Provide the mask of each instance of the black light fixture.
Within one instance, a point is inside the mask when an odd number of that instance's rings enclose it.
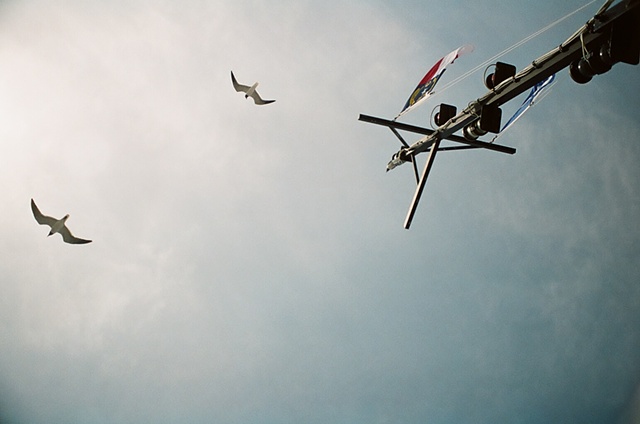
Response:
[[[640,62],[640,11],[627,15],[614,23],[610,30],[605,33],[589,46],[584,47],[584,52],[582,57],[573,61],[569,67],[569,73],[574,82],[581,84],[587,83],[596,75],[605,73],[611,69],[614,64],[621,62],[636,65]]]
[[[501,109],[495,105],[484,105],[480,114],[480,118],[464,128],[463,133],[464,137],[469,140],[475,140],[479,137],[489,132],[496,133],[500,132],[501,115],[502,113]]]
[[[435,114],[434,119],[435,124],[439,127],[447,123],[451,118],[455,117],[458,109],[454,106],[446,104],[440,104],[438,112]]]
[[[497,62],[494,66],[495,66],[494,72],[488,75],[485,80],[485,85],[488,89],[492,90],[498,85],[509,78],[515,76],[516,72],[516,67],[510,64],[505,63],[501,62]]]

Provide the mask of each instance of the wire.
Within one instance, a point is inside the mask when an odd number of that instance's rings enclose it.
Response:
[[[531,101],[530,106],[515,119],[509,123],[509,127],[512,125],[524,115],[527,110],[542,102],[542,100],[548,96],[553,88],[558,81],[554,82],[545,89],[543,93],[540,93],[539,98],[535,98]],[[504,128],[493,137],[489,143],[493,143],[497,138],[504,134],[504,131],[509,128]]]
[[[613,2],[615,0],[607,0],[604,5],[600,8],[596,14],[596,16],[601,14],[605,12]]]
[[[563,17],[558,19],[550,24],[537,31],[499,53],[495,55],[479,65],[445,85],[441,90],[432,93],[432,96],[436,94],[444,92],[445,90],[465,79],[479,70],[484,67],[491,64],[499,58],[521,46],[534,38],[550,29],[565,20],[586,8],[597,1],[593,0],[572,12],[569,13]],[[614,0],[607,0],[607,2],[603,5],[598,13],[599,14],[605,11]]]
[[[613,2],[615,0],[607,0],[603,6],[599,10],[597,14],[581,27],[557,48],[545,54],[532,62],[533,63],[524,69],[515,76],[515,80],[525,76],[530,72],[539,67],[543,63],[563,51],[567,46],[575,41],[575,39],[580,38],[584,56],[585,55],[583,38],[585,33],[593,24],[595,20],[599,19],[599,15],[605,12]]]

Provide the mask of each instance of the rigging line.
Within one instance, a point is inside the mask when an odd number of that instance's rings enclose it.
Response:
[[[599,10],[596,14],[596,16],[601,14],[605,12],[613,2],[615,0],[607,0],[605,3]]]
[[[581,7],[537,31],[499,53],[462,75],[447,84],[440,90],[432,92],[432,96],[445,91],[447,89],[465,79],[482,68],[490,64],[495,60],[517,48],[546,31],[584,9],[597,1],[593,0]],[[606,10],[613,0],[609,0],[602,7],[598,13],[602,13],[602,11]]]
[[[540,98],[534,99],[534,100],[531,104],[532,108],[535,104],[541,103],[540,102],[550,94],[553,88],[557,83],[557,80],[550,85],[548,87],[539,97]]]
[[[534,98],[527,109],[532,108],[536,105],[540,103],[545,98],[548,96],[553,88],[558,82],[554,82],[545,89],[544,92],[539,95],[539,98]],[[489,143],[493,143],[498,137],[503,136],[504,131],[509,128],[504,128],[493,137]],[[526,110],[522,113],[515,119],[511,122],[509,126],[513,125],[517,121],[525,114]]]
[[[614,0],[607,0],[603,6],[599,10],[594,17],[591,18],[591,19],[575,32],[564,42],[556,50],[548,52],[544,55],[533,61],[532,65],[526,68],[517,75],[525,75],[529,72],[536,67],[536,63],[541,63],[554,56],[565,47],[574,41],[578,36],[581,40],[582,45],[583,43],[583,38],[584,34],[598,17],[607,10]]]

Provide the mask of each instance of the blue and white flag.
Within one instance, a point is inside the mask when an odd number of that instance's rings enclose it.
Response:
[[[532,90],[519,108],[514,114],[504,125],[499,134],[500,135],[508,128],[516,122],[535,102],[540,96],[545,89],[551,86],[556,74],[552,74],[551,76],[544,80],[539,82],[533,86]],[[494,141],[498,136],[498,135],[494,137]]]

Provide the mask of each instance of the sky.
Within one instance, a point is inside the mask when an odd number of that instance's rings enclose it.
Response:
[[[401,146],[389,129],[357,121],[360,113],[393,119],[426,71],[442,56],[469,42],[476,50],[452,63],[435,90],[559,18],[585,5],[582,0],[519,2],[501,0],[411,1],[156,1],[0,0],[0,215],[0,424],[112,423],[227,423],[232,424],[359,423],[600,423],[640,423],[640,123],[640,68],[622,63],[584,85],[575,84],[563,70],[548,95],[498,139],[518,150],[514,156],[482,150],[439,153],[410,231],[402,226],[416,184],[409,165],[385,172],[387,161]],[[564,41],[600,8],[595,2],[500,59],[521,69]],[[402,122],[429,127],[431,111],[442,101],[461,108],[486,93],[481,69],[402,117]],[[29,204],[32,197],[44,214],[59,218],[70,213],[67,224],[75,236],[94,240],[89,245],[68,245],[34,221]],[[230,70],[247,86],[259,81],[258,93],[276,103],[258,107],[231,88]],[[503,106],[504,117],[514,112],[523,96]],[[412,143],[419,136],[403,134]]]

